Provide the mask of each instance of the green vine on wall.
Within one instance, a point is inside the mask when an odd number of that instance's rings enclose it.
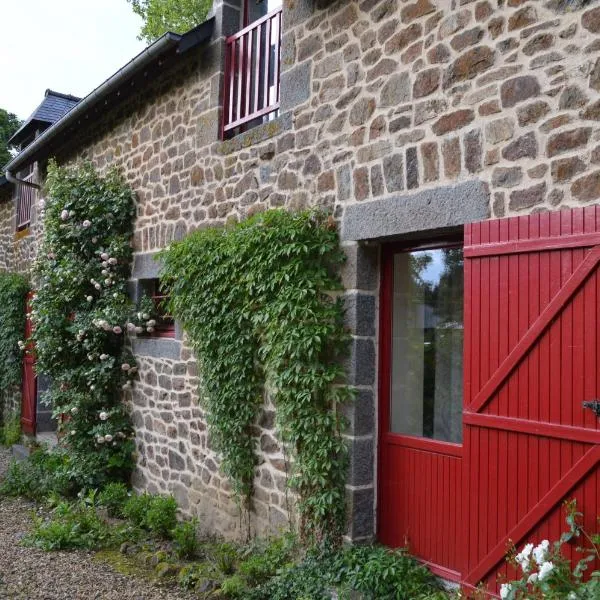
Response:
[[[347,456],[346,447],[340,435],[341,421],[335,407],[351,398],[353,392],[345,384],[341,356],[345,353],[349,337],[344,328],[342,302],[331,293],[342,288],[338,273],[343,257],[333,222],[324,215],[316,212],[291,213],[273,209],[229,228],[199,230],[162,253],[164,286],[171,296],[170,311],[182,322],[199,359],[202,378],[200,396],[206,408],[211,435],[223,457],[222,468],[232,480],[235,491],[248,507],[256,463],[253,429],[266,390],[277,407],[278,426],[282,440],[293,453],[293,467],[289,485],[298,493],[302,533],[313,541],[338,538],[344,525],[345,509],[344,487]]]
[[[29,286],[26,278],[18,274],[6,272],[0,272],[0,392],[5,393],[20,385],[22,373],[22,352],[20,348],[23,344],[23,339],[25,331],[25,301]]]
[[[47,374],[51,382],[46,400],[52,404],[69,462],[69,476],[78,487],[99,485],[108,480],[126,478],[132,466],[133,435],[129,417],[121,400],[122,388],[129,388],[136,369],[134,361],[125,349],[124,339],[131,310],[127,289],[132,257],[131,241],[135,211],[133,193],[115,170],[101,178],[90,165],[63,169],[50,162],[47,180],[48,199],[39,203],[44,222],[44,231],[35,266],[37,288],[32,313],[38,372]]]

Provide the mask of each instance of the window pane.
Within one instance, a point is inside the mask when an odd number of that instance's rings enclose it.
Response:
[[[391,432],[460,443],[462,438],[463,328],[463,248],[447,248],[397,254],[394,258],[393,314],[391,382]]]

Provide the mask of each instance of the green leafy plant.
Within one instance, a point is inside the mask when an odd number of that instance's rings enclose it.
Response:
[[[195,520],[178,523],[172,531],[172,539],[173,537],[175,551],[178,557],[182,559],[191,559],[196,555],[199,549],[199,543],[197,535],[197,520]]]
[[[163,252],[164,266],[162,276],[165,288],[170,296],[170,312],[183,323],[200,363],[202,382],[200,395],[206,408],[211,437],[223,456],[222,466],[244,508],[251,497],[256,460],[253,427],[266,390],[277,405],[278,424],[282,441],[293,455],[290,485],[300,496],[301,530],[303,535],[317,541],[338,540],[344,524],[345,504],[346,448],[340,434],[342,426],[336,406],[352,397],[352,390],[343,384],[342,358],[350,338],[344,328],[342,303],[330,293],[342,289],[338,274],[343,258],[333,220],[318,212],[291,213],[273,209],[230,227],[198,231]]]
[[[100,505],[105,507],[109,516],[120,518],[124,516],[123,511],[124,506],[132,494],[126,484],[119,482],[111,482],[104,486],[98,496],[98,501]]]
[[[235,545],[227,542],[220,543],[212,550],[212,559],[217,569],[224,575],[232,575],[235,571],[236,565],[238,558],[238,550]]]
[[[94,505],[89,503],[85,500],[81,500],[75,503],[62,502],[57,505],[49,518],[45,519],[34,514],[33,518],[34,524],[33,531],[25,539],[26,544],[48,551],[80,548],[85,549],[100,549],[111,542],[111,529],[98,516]]]
[[[70,458],[64,450],[58,449],[51,453],[43,449],[37,449],[25,461],[19,462],[14,461],[10,463],[6,474],[0,485],[0,494],[8,496],[23,496],[28,498],[39,499],[55,494],[62,496],[74,496],[78,488],[71,477]]]
[[[37,370],[49,376],[51,384],[45,400],[52,405],[55,417],[60,417],[59,431],[62,443],[70,457],[71,476],[80,488],[100,486],[109,481],[126,480],[133,465],[133,433],[129,417],[121,400],[122,388],[128,389],[137,369],[124,344],[124,336],[132,309],[127,291],[132,255],[131,241],[135,211],[133,193],[116,171],[110,171],[106,177],[100,177],[90,165],[62,169],[52,162],[48,166],[47,199],[40,202],[40,211],[45,226],[35,266],[36,277],[39,282],[31,314],[35,326],[33,336],[36,346]]]
[[[141,527],[156,535],[163,537],[169,537],[172,531],[177,526],[177,520],[176,516],[177,508],[177,504],[175,500],[172,496],[163,496],[144,493],[140,495],[135,495],[129,498],[123,507],[123,513],[125,517],[132,521],[134,525]]]
[[[249,591],[248,586],[244,578],[239,575],[232,575],[221,582],[220,590],[227,598],[238,599],[247,597]]]
[[[19,342],[23,343],[25,328],[25,302],[29,287],[27,279],[19,274],[0,272],[0,366],[0,391],[4,392],[15,386],[20,385],[21,380],[22,350],[19,346]]]

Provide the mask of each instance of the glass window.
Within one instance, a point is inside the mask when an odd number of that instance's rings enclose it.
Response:
[[[278,8],[281,8],[282,4],[282,0],[247,0],[246,4],[247,8],[246,24],[250,24]]]
[[[393,282],[393,309],[391,379],[391,432],[416,436],[457,443],[462,442],[463,329],[463,248],[442,248],[401,253],[394,256]]]

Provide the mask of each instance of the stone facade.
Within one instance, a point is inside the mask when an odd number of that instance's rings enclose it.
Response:
[[[347,290],[348,324],[354,333],[353,352],[348,364],[349,381],[359,389],[356,405],[347,408],[351,462],[348,483],[349,537],[362,540],[373,536],[375,519],[378,242],[403,236],[421,237],[471,221],[598,202],[600,190],[600,8],[589,2],[458,0],[285,0],[280,115],[230,140],[219,141],[223,37],[239,28],[239,1],[214,2],[218,33],[210,44],[187,55],[128,102],[78,134],[57,154],[61,163],[89,159],[101,170],[114,165],[122,169],[138,196],[135,248],[138,257],[154,252],[196,228],[222,224],[274,206],[294,209],[316,205],[332,210],[339,221],[348,259],[343,275]],[[184,340],[134,348],[140,365],[140,380],[131,399],[138,436],[139,461],[135,479],[137,487],[175,493],[186,513],[200,513],[208,528],[234,536],[241,524],[206,434],[202,410],[197,407],[197,367]],[[250,527],[258,532],[285,522],[290,500],[285,493],[285,460],[273,429],[273,407],[267,406],[257,430],[261,463],[256,476],[256,499]]]

